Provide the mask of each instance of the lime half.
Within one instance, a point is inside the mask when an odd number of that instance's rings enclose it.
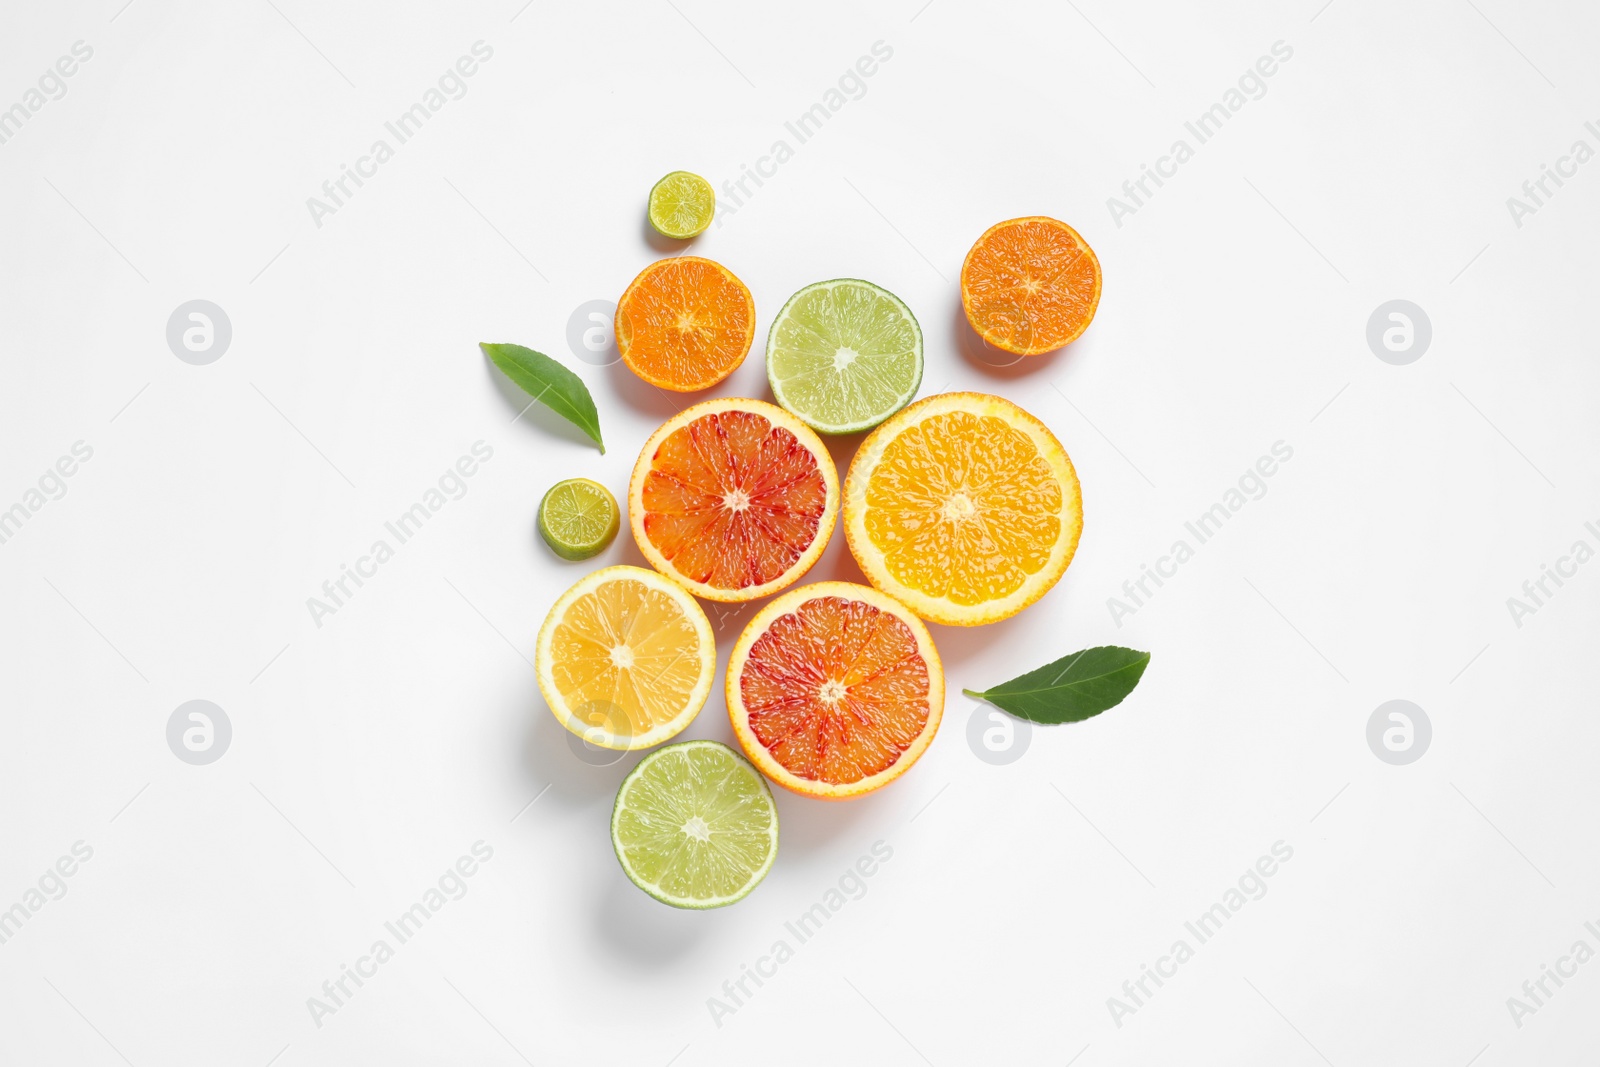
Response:
[[[769,788],[758,770],[728,746],[706,739],[667,745],[646,756],[622,782],[613,809],[611,829],[614,848],[625,873],[634,884],[659,901],[679,908],[706,909],[728,905],[743,899],[765,877],[775,858],[778,841],[777,810]]]
[[[616,536],[620,523],[620,512],[614,497],[602,484],[586,478],[575,478],[558,482],[542,497],[538,512],[538,529],[541,536],[554,552],[563,559],[574,561],[588,559],[607,548]]]
[[[769,381],[777,402],[819,432],[830,434],[854,433],[873,427],[904,407],[916,393],[923,373],[923,336],[916,320],[902,300],[877,285],[854,278],[813,283],[795,294],[781,310],[769,332],[766,361]]]
[[[684,171],[674,171],[661,178],[651,190],[648,205],[649,221],[658,232],[669,238],[680,239],[692,238],[705,231],[713,220],[715,209],[715,193],[709,182],[698,175]]]

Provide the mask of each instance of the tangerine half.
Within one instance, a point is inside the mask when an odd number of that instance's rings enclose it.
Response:
[[[876,790],[903,774],[927,750],[942,718],[944,691],[942,664],[926,626],[899,602],[877,590],[853,583],[825,581],[789,591],[764,607],[749,623],[731,653],[726,678],[726,700],[735,734],[747,757],[773,781],[797,793],[823,799],[845,799]]]
[[[1079,338],[1094,318],[1102,290],[1101,268],[1096,254],[1073,228],[1051,217],[1037,216],[1003,221],[981,234],[963,262],[960,283],[963,307],[971,327],[987,342],[1014,355],[1032,356],[1057,349]]]
[[[653,262],[635,278],[620,298],[614,321],[614,335],[623,362],[641,378],[664,389],[683,392],[709,388],[725,379],[745,359],[754,338],[756,313],[753,298],[747,286],[722,265],[702,257],[678,256]]]
[[[821,439],[799,419],[773,404],[745,398],[720,398],[694,405],[665,422],[647,441],[635,465],[630,484],[629,523],[641,552],[656,569],[704,599],[726,602],[748,601],[782,590],[803,575],[821,555],[836,523],[840,497],[837,470]]]

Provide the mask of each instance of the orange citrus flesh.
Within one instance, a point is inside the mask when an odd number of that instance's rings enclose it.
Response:
[[[1015,614],[1051,589],[1071,561],[1082,528],[1081,498],[1076,474],[1066,453],[1045,425],[1004,398],[974,393],[949,393],[927,398],[892,417],[864,441],[852,463],[846,485],[846,531],[852,552],[870,581],[928,620],[955,625],[981,625]]]
[[[743,361],[751,346],[755,330],[755,306],[749,288],[722,265],[702,257],[680,256],[653,262],[633,280],[619,301],[614,323],[615,337],[623,362],[642,379],[667,390],[690,391],[708,388],[723,380]]]
[[[727,699],[737,736],[752,761],[779,784],[806,795],[835,799],[872,791],[899,776],[921,755],[937,729],[943,705],[943,672],[927,629],[898,603],[865,586],[824,581],[785,594],[754,618],[736,646],[727,675]]]
[[[886,566],[897,579],[934,597],[947,597],[960,605],[975,605],[1007,596],[1043,566],[1060,531],[1061,488],[1053,473],[1020,434],[995,418],[954,411],[928,419],[922,427],[889,443],[867,489],[867,532],[876,545],[886,546]],[[931,462],[929,440],[947,441],[960,450],[944,452],[945,462]],[[947,567],[952,560],[985,560],[981,568]],[[947,521],[927,522],[930,515]],[[981,513],[986,521],[969,521]]]
[[[1055,219],[1037,216],[1004,221],[988,229],[973,246],[963,264],[960,283],[963,306],[971,327],[989,343],[1014,354],[1029,356],[1051,351],[1074,341],[1086,330],[1094,316],[1102,290],[1101,268],[1095,253],[1073,228]]]
[[[776,592],[800,577],[819,556],[837,519],[838,476],[822,443],[809,428],[775,406],[751,399],[712,400],[687,410],[665,424],[647,444],[637,463],[630,495],[630,521],[641,550],[657,569],[708,600],[743,601]]]

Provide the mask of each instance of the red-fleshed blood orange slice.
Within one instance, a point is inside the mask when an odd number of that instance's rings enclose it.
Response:
[[[786,593],[765,606],[750,622],[732,650],[726,677],[726,699],[734,731],[747,757],[769,778],[792,791],[823,799],[843,799],[874,791],[903,774],[929,746],[942,717],[944,686],[941,661],[926,626],[898,601],[869,587],[843,582],[818,582]]]
[[[833,530],[840,507],[837,469],[819,437],[800,420],[775,405],[752,399],[726,398],[696,404],[664,423],[646,443],[634,468],[629,493],[629,523],[640,550],[652,566],[696,595],[713,601],[740,602],[768,595],[791,585],[816,562]]]

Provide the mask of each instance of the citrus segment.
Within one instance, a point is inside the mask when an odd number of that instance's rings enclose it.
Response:
[[[872,585],[899,599],[926,620],[955,625],[978,625],[1009,617],[1035,601],[1057,582],[1074,554],[1082,526],[1081,490],[1069,457],[1046,426],[1011,402],[984,393],[947,393],[918,401],[879,427],[862,444],[848,472],[845,490],[845,526],[850,549]]]
[[[919,324],[903,302],[883,288],[854,278],[813,283],[795,294],[782,309],[769,332],[766,358],[769,381],[777,402],[820,432],[838,434],[858,432],[876,425],[909,402],[921,382],[923,364],[923,340]]]
[[[989,343],[1017,355],[1035,355],[1057,349],[1080,337],[1094,317],[1102,290],[1101,268],[1095,253],[1073,228],[1055,219],[1037,215],[998,223],[978,238],[963,263],[960,282],[963,306],[971,327]]]
[[[904,773],[929,745],[942,717],[944,685],[941,662],[926,627],[900,603],[871,588],[844,582],[818,582],[784,594],[765,607],[747,626],[731,654],[726,679],[726,697],[734,730],[746,754],[769,778],[796,792],[825,799],[843,799],[875,790]]]
[[[709,182],[701,176],[685,171],[674,171],[661,178],[651,189],[648,204],[648,217],[653,227],[664,236],[676,239],[689,239],[705,231],[713,220],[715,208],[715,193]]]
[[[641,378],[664,389],[684,392],[708,388],[723,380],[744,360],[754,337],[755,307],[749,289],[724,266],[700,257],[682,256],[655,261],[635,278],[619,301],[614,323],[615,338],[624,363]]]
[[[765,876],[776,857],[779,818],[769,787],[755,769],[729,747],[714,741],[700,740],[668,745],[645,757],[620,785],[610,824],[614,849],[627,877],[656,900],[681,908],[703,909],[729,905],[745,897]]]
[[[639,548],[652,565],[699,596],[718,601],[744,601],[774,593],[798,579],[820,557],[836,521],[839,497],[838,479],[832,460],[819,438],[798,419],[774,405],[752,399],[718,399],[693,406],[666,422],[646,443],[635,466],[630,487],[629,521]]]
[[[605,486],[586,478],[573,478],[556,483],[541,499],[538,512],[538,529],[541,536],[553,551],[562,558],[573,561],[587,559],[604,550],[614,539],[620,525],[620,512],[614,497]]]
[[[630,750],[648,747],[677,734],[696,716],[708,696],[715,671],[715,641],[704,611],[683,589],[654,572],[635,567],[619,566],[601,569],[580,580],[556,601],[542,627],[537,641],[536,666],[541,692],[554,715],[568,730],[603,748]]]

